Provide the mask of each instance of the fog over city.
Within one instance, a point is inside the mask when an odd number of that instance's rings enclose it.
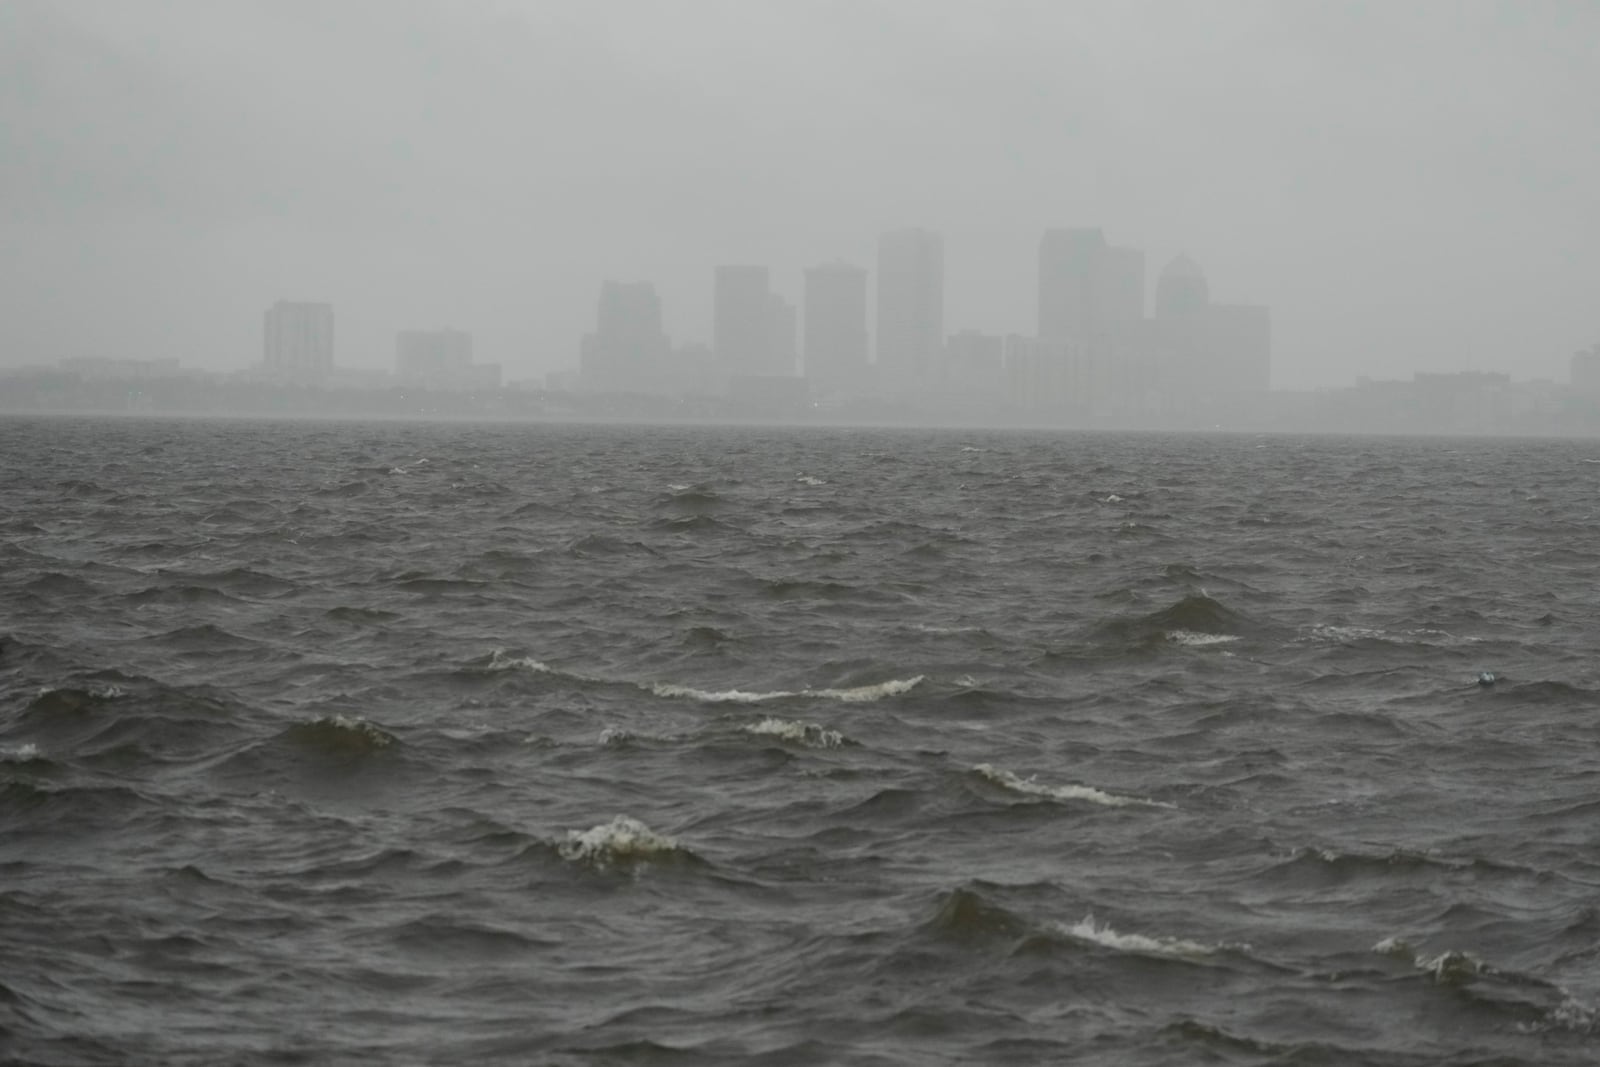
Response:
[[[716,265],[766,264],[773,292],[798,305],[805,269],[837,259],[874,271],[881,232],[922,226],[943,236],[946,331],[1034,332],[1039,240],[1046,228],[1101,227],[1112,243],[1145,251],[1150,301],[1162,266],[1184,253],[1203,266],[1213,300],[1271,308],[1273,389],[1350,386],[1358,378],[1472,370],[1565,381],[1573,351],[1599,341],[1600,7],[1586,3],[1119,3],[793,2],[612,3],[172,0],[139,3],[0,0],[0,366],[78,358],[179,359],[185,366],[227,372],[261,362],[263,311],[278,299],[325,301],[337,309],[339,366],[390,368],[398,330],[446,326],[472,331],[477,360],[500,364],[508,381],[575,368],[603,281],[653,281],[674,344],[711,343]]]

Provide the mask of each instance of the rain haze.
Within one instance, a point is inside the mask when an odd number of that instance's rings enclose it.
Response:
[[[947,329],[1032,333],[1038,240],[1046,227],[1101,226],[1111,242],[1145,250],[1152,290],[1160,267],[1182,252],[1203,265],[1213,298],[1271,307],[1273,388],[1348,386],[1358,377],[1470,370],[1563,379],[1572,350],[1596,340],[1595,294],[1600,291],[1600,8],[1588,3],[684,3],[173,2],[135,3],[5,0],[0,7],[0,362],[15,365],[78,356],[181,359],[186,366],[229,371],[260,361],[262,310],[278,298],[328,300],[337,310],[340,366],[389,367],[398,329],[448,325],[472,330],[480,359],[498,361],[512,380],[573,367],[604,279],[653,281],[667,332],[678,344],[712,340],[712,269],[719,263],[766,263],[774,292],[798,302],[804,268],[837,258],[872,269],[879,232],[921,225],[944,235]]]
[[[0,1063],[42,1067],[498,1064],[892,1067],[1044,1063],[1105,1067],[1600,1063],[1596,818],[1600,673],[1600,3],[1006,2],[1002,0],[0,0]]]

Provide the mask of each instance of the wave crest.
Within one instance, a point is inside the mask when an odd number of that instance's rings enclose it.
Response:
[[[1013,792],[1059,800],[1083,800],[1107,806],[1145,806],[1171,809],[1174,805],[1150,799],[1110,793],[1089,786],[1075,785],[1052,786],[1037,782],[1032,776],[1025,779],[1011,772],[985,763],[974,766],[973,771],[987,780]]]
[[[846,742],[841,732],[826,729],[815,723],[781,719],[769,716],[757,723],[745,725],[742,729],[751,734],[776,737],[782,740],[818,748],[839,748]]]
[[[389,747],[397,741],[396,737],[365,719],[334,715],[296,723],[286,730],[284,736],[295,743],[337,756],[360,756]]]
[[[610,822],[597,825],[585,831],[568,830],[565,840],[557,846],[558,854],[570,861],[588,863],[600,868],[661,857],[684,852],[674,838],[656,833],[638,819],[625,815],[617,815]]]
[[[1205,944],[1185,939],[1120,933],[1107,924],[1098,923],[1091,913],[1072,926],[1058,924],[1060,931],[1068,937],[1119,951],[1178,958],[1212,955],[1219,950],[1219,946]]]
[[[833,700],[846,703],[865,703],[908,692],[922,682],[925,676],[919,675],[908,679],[893,679],[877,684],[846,688],[805,689],[793,691],[786,690],[757,692],[734,689],[722,691],[711,691],[669,683],[652,683],[647,687],[654,695],[670,698],[688,698],[707,703],[730,703],[753,704],[792,698]]]

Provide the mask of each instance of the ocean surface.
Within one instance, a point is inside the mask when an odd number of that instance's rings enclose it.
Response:
[[[1600,442],[1057,434],[860,430],[9,418],[0,422],[0,1062],[11,1064],[1591,1064],[1600,1059]]]

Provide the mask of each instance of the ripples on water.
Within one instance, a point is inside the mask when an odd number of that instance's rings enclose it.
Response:
[[[0,1058],[22,1063],[1378,1063],[1593,1063],[1600,987],[1600,739],[1594,581],[1600,530],[1596,444],[537,426],[359,425],[10,419],[0,427]]]

